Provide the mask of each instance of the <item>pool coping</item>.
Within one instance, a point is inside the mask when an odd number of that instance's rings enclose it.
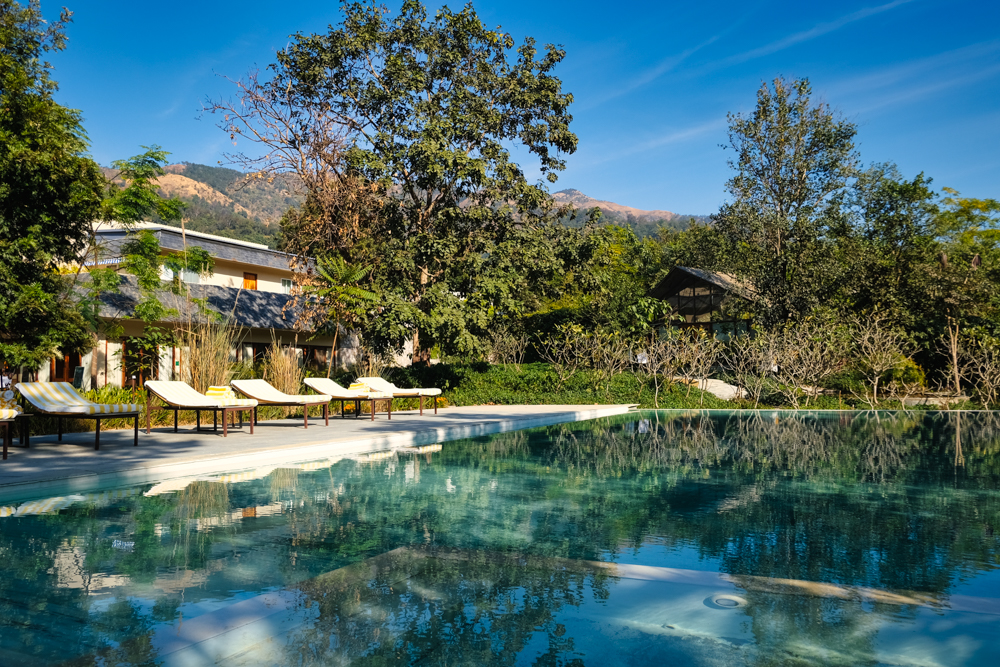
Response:
[[[578,406],[551,406],[555,408],[575,408],[515,417],[507,416],[467,423],[436,426],[358,437],[337,438],[274,447],[247,452],[198,456],[183,460],[143,465],[131,462],[117,469],[77,474],[58,474],[45,478],[6,482],[0,481],[0,501],[29,500],[34,495],[67,494],[161,481],[175,478],[245,470],[261,466],[286,463],[290,464],[351,455],[395,450],[537,427],[582,421],[624,414],[636,410],[638,404],[618,404],[582,409]]]

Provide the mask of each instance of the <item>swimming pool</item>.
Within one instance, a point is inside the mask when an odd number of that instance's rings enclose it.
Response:
[[[493,664],[515,665],[748,664],[996,665],[1000,658],[1000,415],[993,413],[647,412],[338,460],[318,461],[11,503],[0,509],[0,665]]]

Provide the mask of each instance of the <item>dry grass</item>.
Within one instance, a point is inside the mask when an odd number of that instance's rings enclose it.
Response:
[[[263,378],[278,390],[288,394],[300,394],[304,373],[295,350],[297,346],[297,339],[292,347],[283,348],[281,338],[275,338],[272,331],[272,342],[265,355],[263,365]],[[284,415],[290,414],[290,408],[282,408]]]
[[[228,385],[233,376],[234,364],[232,354],[235,347],[242,338],[242,329],[229,323],[190,323],[182,335],[183,344],[187,349],[187,373],[194,388],[203,394],[211,385]]]

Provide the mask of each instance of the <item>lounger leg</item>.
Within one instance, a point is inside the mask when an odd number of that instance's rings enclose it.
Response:
[[[134,441],[133,446],[137,448],[138,442],[138,437],[139,427],[138,429],[139,422],[139,418],[138,413],[134,418]]]
[[[250,424],[250,434],[253,435],[254,431],[254,420],[251,415]],[[242,424],[242,410],[241,412],[241,426]]]
[[[371,421],[374,421],[375,417],[376,409],[376,402],[378,402],[374,399],[370,399],[371,411]]]
[[[393,403],[393,398],[389,398],[387,401],[388,405],[388,420],[391,420],[392,415]]]
[[[324,404],[323,407],[323,414],[325,423],[325,427],[329,425],[329,404]]]
[[[6,460],[8,456],[8,439],[10,435],[10,429],[9,422],[3,422],[4,431],[3,440],[3,446],[2,459]]]
[[[345,401],[341,399],[341,413],[342,419],[346,418],[345,410],[344,409],[345,405]]]
[[[146,433],[149,434],[150,432],[150,418],[151,398],[150,393],[147,389],[146,404]]]
[[[308,411],[309,407],[307,403],[303,405],[304,419],[304,428],[308,429]]]
[[[57,416],[58,441],[62,441],[62,427],[63,425],[61,416]]]
[[[218,411],[213,409],[213,432],[217,432],[218,428]]]
[[[359,417],[360,413],[360,408],[361,402],[358,398],[355,401],[355,410],[354,414],[356,419]]]
[[[99,450],[100,442],[100,431],[101,421],[99,417],[96,420],[95,449],[94,451]]]
[[[200,410],[196,410],[196,431],[200,431]]]
[[[227,409],[223,408],[223,433],[224,437],[228,437],[228,413]]]
[[[438,414],[438,410],[437,397],[435,397],[433,398],[434,406],[434,413],[435,415]]]
[[[258,409],[256,405],[253,409],[253,421],[256,423],[258,420]]]
[[[179,410],[176,408],[174,408],[174,432],[176,433],[178,430],[178,418]]]
[[[30,448],[30,427],[27,419],[23,418],[21,420],[21,444],[26,448]]]
[[[424,396],[421,394],[419,397],[419,413],[422,417],[423,413],[423,402]]]

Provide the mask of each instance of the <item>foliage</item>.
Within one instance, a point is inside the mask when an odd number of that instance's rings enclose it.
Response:
[[[837,258],[830,241],[840,223],[839,203],[845,195],[849,179],[855,175],[858,158],[854,148],[855,125],[838,118],[825,104],[813,104],[808,80],[787,81],[779,78],[759,88],[756,107],[752,115],[729,114],[729,146],[736,154],[730,165],[737,172],[726,184],[733,201],[722,206],[714,222],[728,249],[727,262],[760,298],[750,303],[757,321],[764,327],[780,326],[805,316],[833,292],[846,267]]]
[[[335,352],[330,358],[327,371],[328,378],[336,360],[337,342],[340,332],[356,328],[372,310],[378,299],[375,293],[360,286],[371,272],[371,266],[351,266],[339,254],[318,258],[315,267],[315,274],[306,275],[304,284],[300,285],[301,291],[310,298],[304,302],[299,315],[299,327],[304,323],[307,330],[333,333],[333,348]],[[303,280],[301,273],[298,279]]]
[[[23,5],[11,0],[1,0],[0,11],[0,203],[0,355],[8,365],[34,368],[61,348],[63,352],[83,352],[91,342],[91,330],[96,318],[94,297],[80,299],[74,289],[80,268],[72,278],[64,274],[64,266],[78,266],[93,248],[93,224],[110,219],[129,226],[153,209],[169,220],[179,217],[179,202],[158,198],[154,182],[163,153],[153,146],[142,155],[114,164],[124,179],[120,185],[105,178],[97,164],[87,154],[88,146],[79,111],[68,109],[55,102],[56,83],[50,76],[51,67],[44,59],[47,54],[65,48],[64,30],[72,15],[64,9],[57,21],[46,23],[36,0]],[[95,287],[110,285],[107,274],[94,283]]]
[[[271,67],[269,81],[259,81],[255,73],[239,84],[243,106],[218,103],[211,110],[226,114],[222,126],[231,136],[265,143],[266,157],[247,161],[264,173],[293,169],[288,154],[307,154],[322,166],[299,174],[308,193],[306,202],[283,229],[288,244],[306,220],[343,219],[347,222],[325,227],[345,231],[313,244],[314,255],[341,253],[353,263],[374,264],[377,289],[396,295],[385,299],[384,311],[404,305],[398,313],[385,315],[406,325],[376,335],[384,344],[400,349],[405,331],[414,344],[414,360],[427,362],[429,349],[437,344],[463,354],[477,350],[493,311],[519,311],[527,296],[516,276],[519,268],[532,269],[521,250],[537,246],[538,234],[554,224],[540,217],[552,203],[541,186],[529,184],[520,167],[511,161],[508,143],[519,143],[535,156],[549,183],[565,165],[558,154],[574,152],[577,138],[568,130],[570,95],[562,93],[560,81],[550,73],[565,53],[551,44],[540,58],[534,40],[527,39],[512,58],[513,37],[485,27],[470,5],[457,14],[444,7],[430,18],[421,3],[408,0],[392,20],[374,3],[344,5],[344,21],[326,34],[297,34]],[[330,196],[343,189],[366,196]],[[293,119],[276,132],[274,119]],[[373,201],[368,187],[377,188],[382,201]]]

